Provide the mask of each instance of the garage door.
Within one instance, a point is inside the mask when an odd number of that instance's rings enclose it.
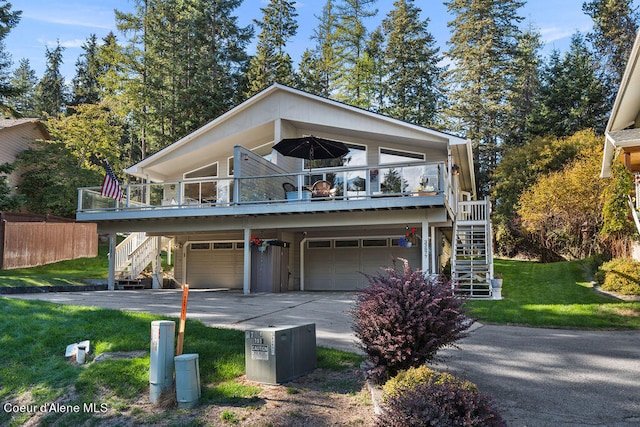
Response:
[[[305,251],[305,290],[329,290],[333,291],[354,290],[368,285],[368,280],[362,273],[374,275],[381,271],[380,268],[392,266],[392,257],[399,257],[408,259],[410,265],[414,268],[420,267],[420,249],[417,245],[411,248],[402,248],[392,244],[397,239],[384,238],[380,239],[326,240],[308,241]]]
[[[187,282],[191,288],[222,288],[243,289],[243,266],[244,252],[241,245],[236,242],[203,242],[201,243],[193,243],[189,245],[187,253],[187,273],[186,271]]]

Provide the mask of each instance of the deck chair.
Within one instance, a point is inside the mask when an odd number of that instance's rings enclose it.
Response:
[[[297,187],[290,183],[286,182],[282,184],[282,186],[284,190],[285,196],[285,200],[287,197],[287,193],[293,192],[297,192]]]
[[[321,198],[334,197],[336,192],[336,188],[331,188],[331,184],[328,181],[320,180],[314,183],[311,190],[313,198]]]

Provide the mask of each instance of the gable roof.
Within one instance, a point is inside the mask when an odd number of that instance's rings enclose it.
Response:
[[[603,159],[601,171],[601,177],[609,177],[616,150],[621,148],[640,147],[640,134],[633,129],[640,128],[640,50],[640,31],[636,36],[616,97],[605,131],[605,139]]]
[[[24,125],[29,124],[34,124],[39,129],[43,136],[43,139],[50,139],[50,135],[46,128],[39,118],[21,118],[19,119],[0,119],[0,131],[7,129]]]
[[[195,160],[202,161],[203,155],[212,156],[216,146],[227,149],[258,137],[258,131],[264,143],[273,142],[282,136],[276,134],[276,123],[281,120],[321,133],[327,133],[336,136],[363,136],[379,139],[390,136],[397,140],[409,143],[420,141],[422,146],[433,146],[446,151],[448,145],[463,146],[469,144],[467,140],[453,135],[416,125],[279,84],[274,84],[245,101],[207,124],[160,151],[125,170],[129,174],[153,181],[164,181],[171,173],[170,169],[180,166],[184,170],[190,156]],[[180,159],[180,165],[175,165],[176,159]],[[466,153],[466,149],[457,151]]]

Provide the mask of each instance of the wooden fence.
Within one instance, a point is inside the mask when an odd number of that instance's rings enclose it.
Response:
[[[57,217],[25,214],[14,214],[0,213],[0,253],[2,265],[1,269],[12,269],[37,266],[65,260],[97,256],[98,244],[97,225],[93,223],[78,223],[72,220]]]

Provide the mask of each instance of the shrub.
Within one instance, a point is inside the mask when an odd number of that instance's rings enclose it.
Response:
[[[432,383],[437,385],[447,383],[456,385],[466,390],[478,393],[477,386],[469,381],[464,381],[459,379],[450,373],[434,371],[424,366],[410,368],[404,371],[400,371],[397,375],[388,380],[383,387],[383,395],[385,399],[389,396],[396,396],[401,394],[405,390],[414,388],[418,385],[423,385]]]
[[[604,279],[600,273],[596,275],[597,280],[601,285],[603,290],[619,293],[625,295],[640,295],[640,263],[630,258],[619,258],[603,264],[600,271],[604,271]]]
[[[438,350],[453,343],[463,337],[472,322],[466,318],[462,307],[463,301],[454,295],[450,285],[441,278],[426,278],[421,271],[411,269],[404,259],[404,267],[401,271],[395,268],[386,268],[385,273],[367,277],[371,285],[358,291],[352,311],[353,327],[356,337],[360,339],[360,346],[366,354],[369,367],[368,374],[374,379],[380,381],[396,375],[399,371],[424,364],[434,359]]]
[[[431,382],[424,384],[419,384],[412,388],[404,389],[400,394],[388,396],[381,406],[382,411],[376,418],[376,425],[387,427],[452,426],[507,426],[494,407],[491,399],[487,396],[461,387],[458,383],[445,382],[438,384]]]

